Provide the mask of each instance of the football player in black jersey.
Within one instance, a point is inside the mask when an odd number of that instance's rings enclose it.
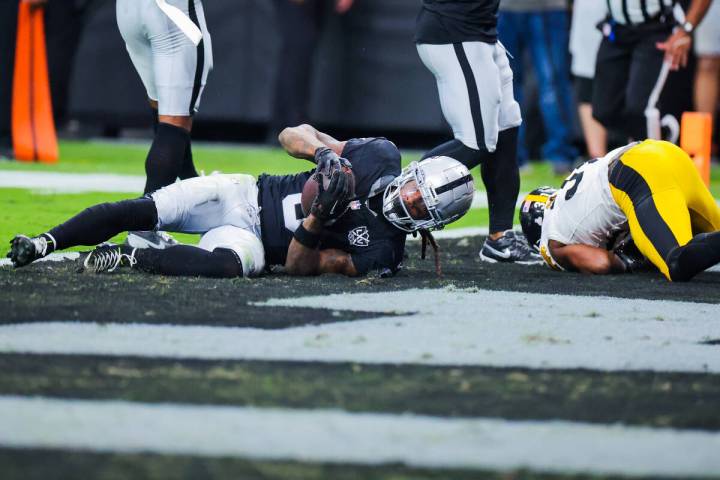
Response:
[[[267,265],[284,265],[288,273],[298,275],[338,273],[354,276],[374,272],[385,275],[397,272],[402,262],[406,233],[441,228],[466,213],[472,201],[475,186],[467,168],[453,159],[441,157],[415,162],[401,171],[400,153],[393,143],[383,138],[367,138],[339,141],[307,125],[284,129],[279,140],[290,155],[314,161],[317,169],[286,176],[262,175],[257,181],[247,174],[224,174],[198,177],[177,182],[141,198],[93,206],[38,237],[16,236],[11,243],[10,257],[15,267],[21,267],[54,251],[78,245],[95,245],[127,230],[162,230],[203,234],[198,246],[178,245],[162,249],[138,249],[125,245],[106,245],[98,247],[84,258],[83,265],[86,270],[97,273],[113,271],[120,267],[129,267],[152,273],[216,277],[253,276],[262,273]],[[301,197],[304,185],[317,171],[333,174],[329,186],[318,193],[307,217],[302,214]],[[339,166],[351,166],[355,183],[354,197],[348,197],[348,176]]]
[[[491,262],[542,263],[542,259],[528,245],[524,238],[512,230],[515,205],[519,191],[519,172],[517,162],[518,129],[521,122],[520,108],[513,95],[512,73],[505,49],[497,39],[497,14],[500,0],[423,0],[417,23],[415,42],[422,61],[436,77],[442,110],[446,120],[452,127],[454,139],[433,149],[426,154],[426,158],[441,155],[457,159],[470,169],[479,164],[488,199],[490,220],[490,234],[480,252],[481,259]]]

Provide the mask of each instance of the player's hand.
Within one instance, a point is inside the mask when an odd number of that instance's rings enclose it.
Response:
[[[645,265],[646,258],[644,256],[639,250],[632,239],[633,238],[628,238],[614,249],[614,253],[623,264],[627,273],[631,273],[635,272]]]
[[[319,189],[318,194],[312,204],[309,214],[313,215],[324,224],[326,224],[340,217],[347,209],[349,202],[349,182],[346,174],[340,170],[335,170],[332,174],[330,182],[326,190],[323,187],[323,183],[322,179],[318,179]]]
[[[351,168],[352,166],[350,162],[346,159],[338,156],[333,150],[327,147],[321,147],[316,150],[314,157],[317,165],[316,172],[330,176],[334,171],[339,170],[343,167]]]
[[[671,66],[671,70],[677,70],[682,67],[686,67],[690,48],[692,43],[692,37],[688,33],[681,29],[675,29],[675,31],[670,35],[666,41],[656,43],[656,48],[665,52],[665,61],[670,63]]]

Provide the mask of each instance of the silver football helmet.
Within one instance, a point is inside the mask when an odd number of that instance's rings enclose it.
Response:
[[[426,158],[419,162],[413,162],[400,173],[385,189],[383,197],[383,213],[386,219],[398,228],[407,232],[441,229],[446,225],[462,217],[470,208],[474,194],[474,181],[468,169],[457,160],[444,156]],[[422,213],[418,215],[418,204],[408,205],[407,200],[408,189],[419,191],[425,208],[419,209]]]

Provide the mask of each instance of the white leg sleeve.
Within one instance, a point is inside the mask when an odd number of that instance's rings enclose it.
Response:
[[[206,250],[211,251],[217,248],[224,248],[229,249],[235,252],[242,263],[243,271],[243,276],[248,277],[260,275],[263,271],[265,266],[265,255],[264,248],[260,239],[256,234],[245,229],[228,225],[224,225],[213,229],[204,234],[198,246]]]

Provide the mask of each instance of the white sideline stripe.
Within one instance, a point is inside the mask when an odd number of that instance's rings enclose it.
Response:
[[[93,401],[5,396],[0,398],[0,444],[13,447],[84,450],[104,452],[182,454],[210,457],[226,456],[272,460],[364,464],[400,463],[420,468],[473,468],[499,470],[530,469],[534,471],[659,476],[703,476],[720,472],[720,434],[716,432],[686,431],[615,425],[611,426],[561,421],[509,421],[496,419],[444,418],[404,414],[349,413],[335,410],[297,410],[266,408],[133,403],[120,401]]]
[[[24,188],[38,190],[42,192],[59,192],[70,193],[93,192],[110,192],[133,193],[138,195],[143,191],[146,177],[140,176],[106,174],[92,174],[10,171],[2,170],[0,174],[0,188]]]
[[[684,302],[539,294],[478,290],[414,290],[380,293],[364,293],[272,300],[259,305],[315,308],[396,313],[400,316],[272,330],[250,328],[101,323],[53,322],[0,325],[0,353],[75,354],[206,359],[235,359],[484,366],[537,368],[583,368],[608,371],[637,370],[720,373],[720,353],[718,347],[699,343],[720,337],[720,305]],[[401,316],[410,311],[417,311],[415,315]]]
[[[52,193],[113,192],[138,194],[143,191],[145,180],[144,176],[110,174],[66,173],[15,171],[0,171],[0,188],[23,188]],[[471,208],[487,208],[487,200],[485,191],[477,191],[474,197]],[[521,194],[518,203],[525,195]]]

